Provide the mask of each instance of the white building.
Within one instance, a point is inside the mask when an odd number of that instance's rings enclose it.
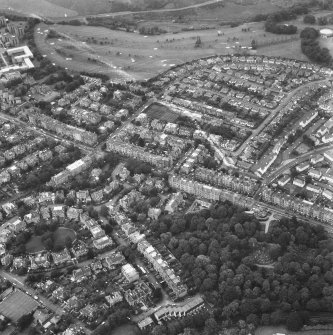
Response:
[[[123,265],[121,269],[122,273],[126,279],[129,283],[133,282],[139,279],[139,274],[136,270],[132,265],[128,263],[128,264]]]

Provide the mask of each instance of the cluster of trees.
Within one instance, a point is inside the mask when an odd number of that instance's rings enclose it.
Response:
[[[308,14],[304,16],[303,21],[306,24],[315,24],[316,22],[316,18],[315,16],[311,14]]]
[[[152,168],[150,164],[145,162],[140,161],[131,158],[127,160],[126,164],[126,168],[130,171],[131,175],[132,176],[136,174],[150,174],[152,170]]]
[[[332,57],[328,49],[320,46],[318,41],[319,33],[316,29],[309,27],[303,29],[300,35],[301,39],[301,48],[303,53],[312,61],[329,67],[332,63]]]
[[[167,31],[158,27],[158,26],[143,26],[139,28],[139,33],[143,35],[158,35],[166,33]]]
[[[24,81],[23,80],[22,78],[17,78],[13,79],[7,82],[5,85],[6,88],[11,89],[20,84]]]
[[[332,257],[333,245],[322,227],[299,222],[295,219],[283,219],[272,224],[269,234],[264,233],[257,219],[229,203],[225,202],[208,210],[204,210],[197,214],[162,216],[159,222],[150,224],[153,234],[160,239],[181,262],[186,277],[192,277],[196,289],[205,295],[214,306],[214,316],[216,323],[235,324],[241,320],[253,325],[285,324],[292,330],[300,329],[307,321],[311,312],[332,312],[333,284]],[[259,250],[266,250],[274,262],[272,270],[256,265],[252,255]]]
[[[23,231],[16,235],[17,236],[12,238],[7,242],[6,247],[9,251],[10,250],[12,255],[14,256],[18,256],[26,253],[26,248],[25,246],[31,237],[31,233],[27,231]]]
[[[296,34],[297,32],[297,27],[293,25],[283,24],[278,24],[274,21],[267,20],[265,24],[265,30],[266,32],[270,32],[276,34],[289,34],[287,35]]]
[[[328,24],[332,24],[333,22],[333,18],[331,17],[325,16],[316,18],[314,15],[308,14],[304,16],[303,21],[304,23],[309,24],[315,24],[317,21],[318,25],[319,25],[323,26]]]
[[[82,173],[73,178],[70,182],[71,188],[77,191],[81,189],[96,188],[100,186],[104,186],[108,178],[110,178],[115,167],[119,164],[120,160],[120,156],[115,153],[106,153],[103,158],[96,161],[92,163],[91,169],[87,170],[83,175]],[[91,170],[95,168],[103,169],[100,175],[98,180],[90,178],[90,174]]]
[[[110,314],[109,312],[107,320],[97,327],[92,333],[94,335],[106,335],[110,334],[111,331],[117,327],[129,321],[128,320],[127,318],[131,315],[131,312],[126,303],[120,303],[122,304],[117,304],[117,308],[113,308],[113,309]]]
[[[297,5],[292,7],[278,11],[274,13],[267,15],[263,14],[259,14],[255,19],[255,21],[261,21],[266,20],[265,26],[265,30],[272,33],[277,34],[297,34],[297,27],[293,25],[279,24],[284,21],[288,21],[296,19],[298,15],[308,14],[308,7],[301,5]]]
[[[79,20],[75,19],[76,20],[63,21],[59,22],[59,24],[64,25],[66,25],[79,26],[83,24],[83,22]]]
[[[63,36],[61,35],[56,31],[54,29],[50,29],[47,35],[47,38],[51,39],[54,38],[59,38]]]
[[[309,10],[307,6],[305,5],[297,5],[290,7],[273,13],[267,14],[258,14],[254,16],[253,21],[258,22],[265,21],[270,19],[274,21],[279,22],[293,20],[297,18],[297,15],[302,15],[307,14]]]
[[[237,135],[230,127],[224,125],[216,126],[210,124],[206,124],[203,126],[203,130],[209,133],[221,136],[224,138],[229,139],[237,138],[238,133]]]
[[[31,313],[27,314],[26,314],[20,317],[17,321],[17,327],[18,327],[20,331],[22,331],[28,327],[33,321],[34,319],[33,314],[34,312]]]

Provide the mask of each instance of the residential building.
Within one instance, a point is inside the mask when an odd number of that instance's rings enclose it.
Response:
[[[120,265],[125,262],[125,259],[123,255],[119,252],[113,252],[109,254],[108,255],[105,259],[105,262],[108,268],[110,269],[114,269],[115,267]]]
[[[140,282],[137,282],[133,289],[129,289],[125,291],[124,296],[125,300],[127,301],[130,306],[137,306],[135,305],[141,306],[145,304],[145,301],[151,297],[152,291],[148,285],[144,282],[138,281]]]
[[[302,172],[306,170],[310,167],[310,164],[308,162],[304,162],[300,164],[296,167],[296,171],[298,172]]]
[[[112,245],[113,243],[111,239],[107,236],[104,236],[100,238],[93,241],[93,244],[96,249],[100,250]]]
[[[133,282],[139,279],[139,274],[137,271],[131,264],[127,263],[128,264],[123,265],[121,269],[122,273],[126,279],[129,283]]]
[[[195,314],[202,310],[205,306],[204,300],[200,297],[193,297],[186,301],[181,305],[167,305],[162,307],[153,314],[158,322],[163,321],[165,321],[172,318],[179,318]]]
[[[97,239],[102,237],[105,236],[105,231],[99,226],[97,225],[92,227],[91,226],[90,231],[94,239]]]
[[[289,175],[284,175],[283,177],[279,179],[278,184],[282,187],[284,187],[291,179]]]
[[[121,293],[118,291],[114,291],[109,295],[105,297],[105,298],[109,305],[111,307],[118,303],[123,301],[123,297]]]
[[[182,192],[178,192],[174,194],[173,194],[165,207],[165,211],[170,212],[168,213],[173,213],[179,206],[183,201],[183,197],[181,193]]]
[[[52,254],[53,262],[56,264],[54,265],[59,265],[64,264],[70,261],[71,261],[71,256],[68,250],[65,248],[63,251],[59,252],[53,252]]]
[[[302,188],[303,187],[304,187],[306,183],[305,184],[305,180],[298,178],[294,178],[293,183],[295,185]]]

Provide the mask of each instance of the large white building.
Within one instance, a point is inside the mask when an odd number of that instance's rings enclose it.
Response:
[[[121,269],[122,273],[126,279],[129,283],[133,282],[139,279],[139,274],[136,270],[132,265],[128,263],[128,264],[123,265]]]
[[[324,28],[320,30],[320,36],[323,38],[329,38],[333,37],[333,30],[329,28]]]

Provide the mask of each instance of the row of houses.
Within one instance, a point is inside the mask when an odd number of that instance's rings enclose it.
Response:
[[[136,229],[129,218],[123,214],[117,211],[112,207],[110,207],[110,214],[117,222],[121,228],[128,237],[132,243],[137,243],[137,248],[138,250],[154,268],[164,280],[176,298],[183,297],[187,295],[187,289],[186,285],[182,283],[181,279],[163,258],[159,251],[152,246],[145,238],[145,234],[140,234]]]
[[[286,194],[282,192],[274,190],[268,187],[264,187],[262,194],[262,200],[269,203],[276,205],[281,208],[292,211],[313,219],[329,223],[331,223],[333,218],[333,210],[329,208],[325,207],[318,206],[311,202],[306,200],[302,200]]]
[[[112,139],[107,142],[107,151],[116,152],[129,157],[146,162],[153,165],[163,168],[170,167],[173,165],[173,161],[172,157],[168,156],[164,156],[153,154],[141,147],[134,145],[126,143],[120,140]]]
[[[237,177],[233,176],[220,172],[216,172],[216,171],[201,167],[198,167],[195,171],[194,176],[196,180],[209,183],[209,184],[224,188],[228,188],[234,191],[239,193],[251,195],[258,189],[258,185],[255,180],[248,178]]]
[[[87,145],[92,146],[96,145],[98,140],[97,134],[87,131],[83,129],[71,126],[57,120],[56,120],[49,116],[45,115],[34,109],[30,109],[26,114],[30,123],[34,125],[39,126],[48,131],[54,132],[58,135],[63,136],[76,141],[83,143]]]

